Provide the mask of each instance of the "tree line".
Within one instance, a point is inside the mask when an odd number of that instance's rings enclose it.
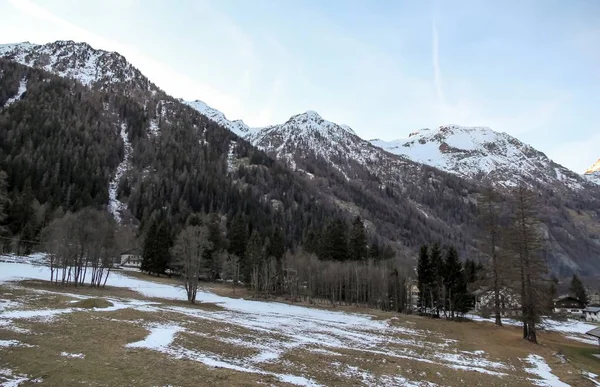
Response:
[[[475,274],[472,270],[476,270],[472,261],[467,261],[464,265],[459,258],[457,250],[451,245],[443,254],[439,244],[435,243],[431,246],[423,245],[420,249],[417,265],[417,284],[419,291],[418,305],[420,313],[439,318],[442,313],[446,318],[453,319],[464,316],[474,305],[474,298],[468,289],[468,283],[473,281]]]
[[[300,301],[364,305],[389,310],[403,311],[407,307],[406,290],[407,279],[405,267],[394,255],[384,256],[380,252],[386,250],[375,243],[370,244],[364,225],[360,217],[356,217],[350,226],[333,219],[318,238],[318,252],[307,251],[302,245],[287,249],[285,242],[285,236],[281,228],[275,228],[272,234],[264,238],[255,230],[251,231],[245,217],[241,215],[235,216],[228,224],[224,216],[213,214],[191,214],[182,229],[172,238],[166,221],[158,217],[150,226],[143,242],[141,270],[156,275],[167,273],[180,276],[188,293],[188,301],[194,302],[200,279],[229,281],[233,284],[244,284],[254,295],[262,297],[280,296]],[[348,228],[351,232],[345,233]]]

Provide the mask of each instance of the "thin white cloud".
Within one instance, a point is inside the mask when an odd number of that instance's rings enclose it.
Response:
[[[442,75],[439,58],[439,39],[437,25],[435,19],[432,24],[432,62],[434,70],[434,79],[438,101],[442,107],[446,106],[446,102],[443,90],[443,84]]]

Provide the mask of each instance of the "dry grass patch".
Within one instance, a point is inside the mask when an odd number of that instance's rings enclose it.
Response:
[[[64,286],[40,280],[26,280],[17,282],[17,285],[30,289],[34,289],[56,293],[65,293],[85,296],[100,297],[126,298],[139,299],[146,299],[143,295],[131,289],[120,287],[107,286],[98,288],[87,285],[79,286]]]
[[[257,355],[260,351],[247,347],[228,343],[208,335],[201,335],[187,332],[183,332],[178,335],[173,344],[195,351],[203,353],[215,354],[218,358],[230,358],[242,360]]]
[[[143,280],[162,284],[177,285],[181,283],[177,278],[173,277],[164,276],[164,275],[160,276],[152,275],[139,271],[119,270],[118,273],[122,275],[134,278]]]
[[[281,385],[275,377],[234,371],[209,367],[197,362],[174,359],[165,354],[145,349],[128,349],[125,344],[142,340],[148,335],[148,331],[141,325],[125,321],[106,320],[104,312],[75,312],[55,319],[52,323],[30,322],[30,327],[43,335],[24,337],[20,335],[12,336],[37,347],[29,348],[9,348],[3,352],[2,360],[6,364],[1,364],[17,373],[26,374],[33,378],[43,377],[44,385],[61,386],[78,384],[93,385],[138,385],[145,386],[166,385],[189,386],[205,385],[226,386],[248,386],[263,383]],[[60,356],[61,352],[83,354],[83,359]],[[131,313],[123,310],[114,312],[119,319],[126,319],[118,313]],[[149,321],[148,316],[143,316],[143,321]]]

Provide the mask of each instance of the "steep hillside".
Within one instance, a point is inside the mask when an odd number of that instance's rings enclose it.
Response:
[[[504,187],[515,187],[521,178],[533,185],[557,188],[581,189],[589,183],[579,175],[552,161],[543,153],[505,133],[499,133],[485,127],[463,127],[455,125],[440,126],[437,130],[424,129],[411,133],[408,139],[390,141],[372,140],[373,144],[392,153],[405,156],[411,159],[469,179],[489,181]]]
[[[318,184],[322,191],[330,192],[335,200],[372,221],[377,227],[377,231],[413,249],[426,238],[457,244],[465,256],[479,258],[476,202],[480,188],[490,182],[500,182],[504,190],[516,184],[521,169],[530,171],[524,178],[540,195],[540,215],[543,221],[543,233],[547,239],[547,257],[555,272],[565,276],[574,271],[600,273],[600,229],[593,226],[600,223],[600,214],[597,210],[600,195],[578,175],[552,162],[542,153],[510,137],[482,128],[457,128],[437,136],[430,136],[428,164],[415,162],[405,155],[395,154],[360,138],[350,128],[325,120],[313,111],[291,117],[286,123],[263,128],[248,128],[244,136],[253,144]],[[450,150],[444,154],[433,144],[445,134],[454,148],[461,147],[464,154],[462,159]],[[435,154],[442,156],[436,159],[446,168],[433,168]],[[427,141],[421,138],[422,144],[417,140],[411,145],[419,151],[419,145],[427,145]],[[458,167],[463,173],[448,169],[450,164]]]
[[[151,217],[165,216],[176,229],[192,212],[218,212],[231,218],[239,213],[246,217],[250,232],[255,229],[263,236],[269,236],[277,225],[283,227],[289,245],[301,243],[306,229],[310,226],[322,228],[327,219],[339,217],[342,212],[305,181],[238,137],[187,106],[159,92],[132,89],[130,94],[108,92],[102,83],[91,87],[70,79],[52,75],[46,71],[23,66],[0,58],[0,170],[7,171],[9,188],[8,225],[11,234],[26,240],[35,240],[42,226],[58,211],[76,211],[86,206],[106,207],[123,221],[141,222],[142,228]]]
[[[372,238],[390,242],[410,260],[420,244],[435,241],[456,245],[464,257],[479,258],[476,204],[483,174],[509,188],[520,173],[539,191],[544,231],[548,240],[548,259],[557,274],[567,275],[574,271],[600,273],[599,195],[585,179],[548,160],[546,156],[510,137],[487,130],[449,127],[440,133],[421,132],[405,148],[437,149],[439,165],[425,165],[381,142],[377,146],[360,138],[348,127],[325,120],[313,111],[299,114],[280,125],[252,129],[240,121],[228,121],[222,113],[199,101],[184,103],[165,94],[118,54],[98,51],[83,43],[59,42],[41,46],[26,44],[0,46],[2,71],[0,77],[0,122],[8,129],[2,132],[0,168],[8,171],[11,203],[9,218],[11,232],[23,236],[35,232],[54,209],[73,210],[89,205],[106,206],[119,220],[145,223],[154,216],[166,216],[176,226],[192,212],[219,212],[231,220],[235,214],[246,214],[250,233],[254,228],[267,237],[277,224],[285,229],[288,246],[307,242],[307,235],[320,235],[331,218],[362,215]]]
[[[0,44],[0,56],[27,66],[44,70],[59,76],[74,79],[87,86],[108,91],[119,91],[128,93],[135,92],[144,92],[148,91],[154,94],[160,92],[159,88],[144,76],[121,55],[117,53],[94,49],[86,43],[76,43],[72,41],[57,41],[52,43],[41,45],[26,43],[10,44]]]

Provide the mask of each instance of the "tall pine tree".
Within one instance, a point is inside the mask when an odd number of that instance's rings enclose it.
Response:
[[[430,296],[430,289],[432,281],[431,262],[430,262],[428,245],[423,245],[420,249],[417,266],[417,284],[419,291],[418,306],[420,310],[424,311],[431,307]]]
[[[359,215],[354,220],[352,226],[349,239],[349,251],[350,259],[355,261],[359,261],[366,260],[368,255],[367,238],[365,233],[365,229],[364,224]]]
[[[586,305],[589,303],[587,292],[583,284],[577,275],[578,274],[573,274],[569,290],[572,295]]]
[[[440,310],[444,305],[444,294],[443,282],[444,262],[439,244],[438,243],[434,243],[431,248],[429,256],[430,257],[431,273],[431,281],[430,292],[431,301],[438,317]]]

